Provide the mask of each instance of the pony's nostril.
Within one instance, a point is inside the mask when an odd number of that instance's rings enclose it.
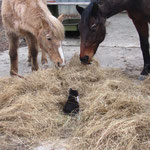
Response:
[[[57,66],[60,67],[60,62],[57,62]]]

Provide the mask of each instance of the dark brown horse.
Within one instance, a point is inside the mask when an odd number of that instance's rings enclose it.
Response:
[[[84,9],[84,8],[77,6],[76,7],[81,16],[81,20],[79,24],[79,28],[81,36],[80,55],[80,60],[85,64],[89,64],[97,49],[99,45],[104,39],[106,34],[105,23],[106,19],[120,12],[125,10],[127,11],[129,16],[132,20],[138,32],[140,41],[141,48],[143,55],[144,63],[144,67],[141,73],[141,75],[148,75],[150,72],[150,62],[149,45],[148,36],[149,38],[148,24],[150,21],[150,0],[93,0],[88,6],[88,7]]]

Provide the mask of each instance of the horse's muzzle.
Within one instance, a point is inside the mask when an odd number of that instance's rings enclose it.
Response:
[[[89,61],[89,56],[85,56],[81,58],[80,56],[80,61],[84,64],[90,64]]]

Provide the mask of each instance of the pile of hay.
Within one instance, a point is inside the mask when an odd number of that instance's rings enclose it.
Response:
[[[44,142],[48,141],[58,143],[55,141],[64,141],[62,146],[69,150],[146,150],[150,149],[150,79],[148,79],[143,82],[134,81],[124,75],[118,70],[100,68],[96,61],[91,65],[87,66],[79,64],[80,63],[76,54],[67,66],[61,70],[51,69],[35,72],[32,74],[25,76],[25,79],[13,78],[0,79],[0,149],[19,149],[23,150],[30,149]],[[63,106],[67,99],[69,88],[78,89],[80,100],[80,112],[75,118],[62,113]]]

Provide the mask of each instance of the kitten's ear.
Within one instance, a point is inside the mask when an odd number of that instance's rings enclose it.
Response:
[[[76,94],[78,97],[78,91],[76,89]]]
[[[72,88],[69,89],[69,94],[71,94]]]

